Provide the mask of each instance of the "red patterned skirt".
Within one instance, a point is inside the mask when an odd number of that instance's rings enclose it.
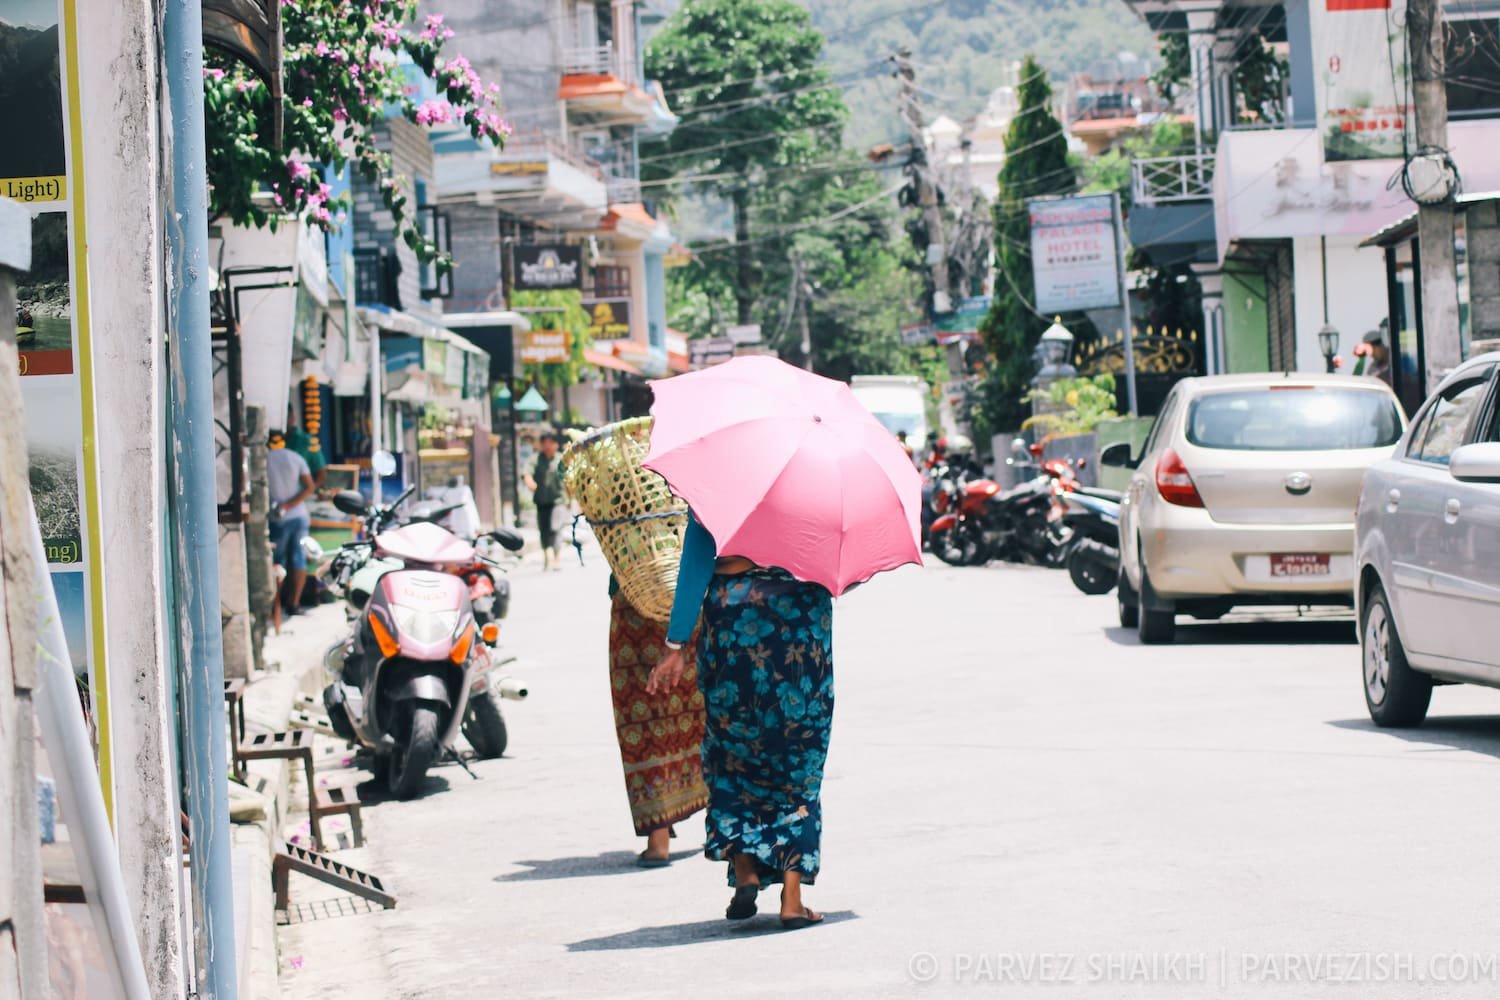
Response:
[[[695,641],[684,647],[688,666],[680,685],[670,694],[649,695],[646,688],[650,672],[664,654],[665,626],[642,617],[620,592],[613,597],[610,631],[610,680],[617,735],[623,763],[626,787],[636,834],[642,835],[684,819],[707,806],[708,794],[702,775],[701,746],[705,725],[704,700],[696,682]]]

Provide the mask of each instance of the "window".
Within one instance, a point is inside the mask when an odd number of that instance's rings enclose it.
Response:
[[[1446,390],[1433,404],[1422,428],[1420,448],[1411,456],[1422,462],[1446,466],[1453,451],[1463,444],[1474,416],[1486,397],[1489,371],[1482,376],[1457,383]]]
[[[1160,444],[1165,433],[1165,428],[1171,423],[1181,397],[1179,393],[1174,390],[1163,403],[1155,421],[1138,457],[1143,458],[1153,452]]]
[[[1445,86],[1450,117],[1457,119],[1494,116],[1500,109],[1500,58],[1500,24],[1493,15],[1469,18],[1456,17],[1446,23],[1445,54]]]
[[[1403,427],[1395,400],[1385,393],[1367,390],[1288,385],[1290,386],[1210,393],[1196,400],[1188,417],[1187,440],[1202,448],[1250,451],[1308,451],[1370,449],[1391,446],[1399,440]]]
[[[598,298],[613,298],[630,297],[630,272],[628,267],[620,266],[598,265],[593,270],[594,286],[594,296]]]

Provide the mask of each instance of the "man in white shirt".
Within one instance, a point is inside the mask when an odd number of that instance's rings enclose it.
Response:
[[[267,478],[271,502],[270,513],[270,530],[274,561],[287,572],[280,595],[285,613],[289,615],[297,613],[306,579],[306,555],[301,544],[310,528],[310,514],[305,502],[317,489],[306,461],[298,453],[287,447],[284,434],[273,430],[268,441]]]

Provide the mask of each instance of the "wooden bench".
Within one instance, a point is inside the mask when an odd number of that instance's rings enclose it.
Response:
[[[245,678],[231,678],[224,681],[224,692],[229,724],[229,739],[232,755],[234,776],[242,780],[245,778],[245,763],[240,754],[240,744],[244,740],[246,728],[244,698],[246,683]]]
[[[283,914],[290,909],[289,884],[291,872],[296,871],[374,902],[387,909],[395,907],[397,899],[386,890],[378,877],[343,864],[322,854],[287,844],[274,857],[272,867],[273,886],[276,910]]]

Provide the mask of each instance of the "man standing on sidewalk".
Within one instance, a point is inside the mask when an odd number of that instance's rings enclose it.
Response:
[[[306,555],[301,544],[310,528],[310,513],[304,501],[315,493],[316,487],[307,463],[297,452],[287,447],[285,435],[273,430],[268,439],[267,476],[270,499],[270,530],[274,562],[286,572],[281,592],[282,605],[286,614],[296,614],[306,579]]]
[[[544,559],[544,568],[561,569],[561,559],[555,518],[557,505],[564,498],[560,462],[558,458],[559,440],[556,434],[549,432],[540,437],[539,452],[532,474],[527,476],[527,485],[532,490]]]

